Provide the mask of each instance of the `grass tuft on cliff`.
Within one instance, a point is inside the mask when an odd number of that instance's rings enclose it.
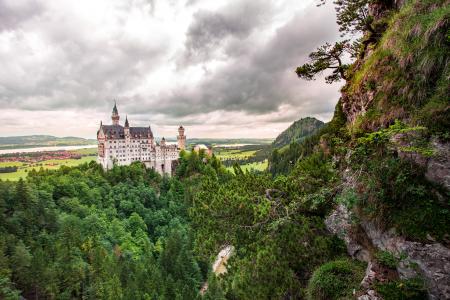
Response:
[[[448,81],[450,74],[450,40],[449,36],[450,8],[448,1],[442,0],[422,0],[420,1],[408,1],[400,11],[390,16],[388,20],[388,27],[379,44],[374,47],[364,61],[355,64],[349,74],[349,79],[343,90],[343,98],[348,107],[356,107],[361,99],[365,99],[365,107],[359,111],[367,111],[362,117],[355,117],[351,120],[360,132],[375,130],[381,127],[386,127],[396,119],[407,120],[414,124],[419,124],[428,127],[432,133],[445,136],[450,124],[448,96],[450,92]]]

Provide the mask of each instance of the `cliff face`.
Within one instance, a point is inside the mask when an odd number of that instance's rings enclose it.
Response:
[[[334,152],[334,158],[339,164],[343,183],[337,206],[326,220],[327,228],[345,241],[349,254],[357,259],[369,262],[359,299],[383,299],[375,290],[375,286],[386,280],[387,273],[380,271],[376,256],[380,251],[390,252],[398,261],[394,269],[399,279],[421,278],[425,283],[430,299],[450,299],[450,222],[450,145],[449,141],[450,115],[450,105],[448,97],[450,93],[450,41],[448,36],[450,20],[450,1],[416,0],[396,3],[398,9],[386,12],[386,7],[373,7],[372,13],[388,25],[382,37],[376,44],[371,44],[363,55],[351,67],[339,104],[346,121],[348,135],[345,146]]]
[[[327,227],[332,233],[336,234],[343,239],[346,243],[349,255],[360,260],[368,262],[366,277],[363,281],[362,288],[366,294],[360,299],[380,299],[376,295],[373,290],[372,284],[376,283],[377,277],[383,279],[383,274],[379,274],[374,268],[375,263],[371,253],[375,249],[391,253],[398,257],[403,257],[396,268],[400,279],[411,279],[419,276],[423,278],[428,288],[430,299],[450,299],[450,287],[448,283],[450,280],[450,250],[446,247],[439,243],[422,243],[409,241],[395,233],[395,230],[382,230],[375,224],[365,219],[360,223],[364,238],[354,234],[353,228],[354,224],[351,223],[352,213],[344,206],[340,204],[326,220]],[[367,245],[367,241],[370,241],[370,246]]]
[[[384,18],[383,22],[387,23],[387,29],[378,43],[368,47],[363,59],[358,60],[349,72],[349,79],[343,89],[341,102],[343,111],[350,123],[363,130],[374,130],[390,124],[396,119],[406,120],[412,123],[422,124],[430,129],[434,133],[441,133],[449,128],[449,107],[448,96],[450,91],[448,81],[450,75],[449,66],[449,48],[448,31],[450,19],[449,14],[449,1],[425,1],[410,1],[401,7],[400,11],[392,11]]]

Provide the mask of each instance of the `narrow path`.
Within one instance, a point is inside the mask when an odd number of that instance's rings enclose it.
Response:
[[[232,253],[233,255],[234,247],[230,245],[225,247],[218,253],[218,254],[214,263],[212,266],[212,270],[216,276],[223,274],[227,272],[226,266],[227,260],[231,257]],[[202,286],[200,293],[203,295],[206,291],[208,287],[208,283],[206,281]]]

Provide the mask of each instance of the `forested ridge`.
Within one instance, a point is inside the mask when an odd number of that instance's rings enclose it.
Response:
[[[380,0],[339,0],[335,2],[340,29],[344,35],[359,33],[359,40],[344,39],[334,44],[326,44],[311,53],[310,59],[295,70],[302,80],[311,80],[328,69],[327,82],[346,81],[332,120],[312,135],[280,152],[273,151],[270,158],[270,172],[245,172],[236,164],[233,172],[228,172],[216,157],[200,152],[182,152],[176,174],[170,178],[160,176],[137,163],[105,172],[95,163],[52,171],[30,172],[26,180],[15,182],[0,182],[0,298],[15,299],[20,295],[28,299],[402,299],[449,299],[450,244],[449,161],[448,107],[449,49],[448,29],[450,16],[448,0],[412,0],[404,2]],[[215,276],[210,268],[219,250],[232,245],[235,250],[228,263],[226,274]],[[347,64],[340,58],[347,52],[354,60]],[[205,281],[209,287],[203,295],[199,290]]]
[[[280,134],[276,138],[272,145],[275,147],[280,148],[290,144],[291,143],[300,143],[307,137],[317,132],[325,124],[321,121],[311,117],[307,117],[296,121]]]

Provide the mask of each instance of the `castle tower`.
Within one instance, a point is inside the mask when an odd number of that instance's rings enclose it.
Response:
[[[130,135],[130,128],[127,116],[126,117],[124,129],[124,133],[126,137]]]
[[[120,117],[118,113],[117,107],[116,106],[116,102],[113,108],[112,115],[111,117],[113,122],[113,125],[119,125],[119,121]]]
[[[166,146],[166,141],[164,137],[163,137],[160,142],[161,147],[162,146]]]
[[[180,126],[178,129],[179,136],[178,134],[177,139],[178,143],[178,147],[180,150],[184,150],[185,148],[186,140],[186,136],[184,134],[184,130],[183,126]]]

